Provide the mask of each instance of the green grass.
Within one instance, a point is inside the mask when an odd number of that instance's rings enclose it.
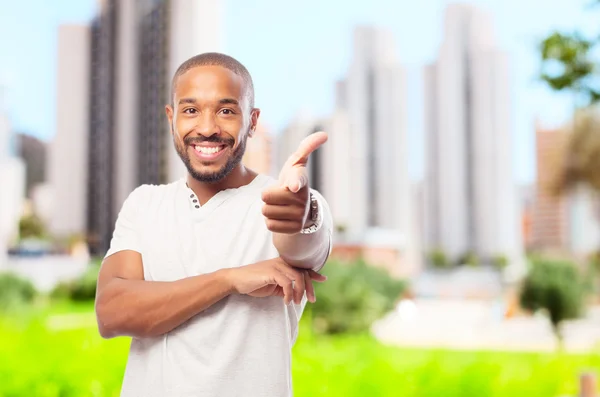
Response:
[[[382,345],[367,335],[351,336],[319,337],[312,335],[305,326],[294,349],[293,373],[295,396],[341,396],[466,397],[475,396],[538,397],[576,396],[577,378],[581,370],[591,369],[600,374],[600,356],[596,354],[583,355],[453,351],[395,348]],[[118,396],[129,344],[129,339],[101,340],[94,326],[94,317],[90,305],[56,305],[50,310],[40,308],[23,315],[0,319],[0,397],[41,397]],[[69,330],[56,328],[52,315],[67,315],[78,314],[66,319],[77,324],[77,328]]]

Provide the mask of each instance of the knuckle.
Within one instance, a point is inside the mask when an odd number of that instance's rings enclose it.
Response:
[[[264,202],[269,202],[271,199],[272,195],[270,191],[268,190],[264,191],[263,191],[261,197]]]

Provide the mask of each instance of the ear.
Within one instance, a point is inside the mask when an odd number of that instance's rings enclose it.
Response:
[[[249,137],[252,137],[257,127],[260,114],[260,109],[256,108],[253,108],[251,112]]]
[[[174,113],[173,109],[171,105],[166,105],[165,108],[166,115],[168,120],[169,124],[170,133],[173,135],[174,134],[173,125],[173,121]]]

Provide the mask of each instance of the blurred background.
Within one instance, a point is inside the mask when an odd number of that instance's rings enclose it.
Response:
[[[186,172],[171,145],[164,110],[172,74],[184,59],[205,51],[226,52],[245,64],[254,78],[257,106],[262,109],[259,133],[249,141],[244,163],[257,171],[274,175],[306,134],[325,129],[331,138],[310,160],[311,185],[327,197],[335,219],[334,249],[325,271],[330,281],[317,287],[317,303],[307,307],[294,351],[293,369],[295,396],[597,396],[600,367],[600,153],[600,3],[596,0],[475,0],[458,3],[444,0],[347,2],[306,0],[295,4],[271,0],[0,0],[0,396],[118,396],[129,346],[129,339],[101,340],[96,328],[93,306],[98,265],[109,244],[116,217],[124,199],[137,185],[167,183]]]

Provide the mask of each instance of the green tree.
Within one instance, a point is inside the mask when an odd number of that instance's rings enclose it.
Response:
[[[541,41],[540,46],[541,69],[540,78],[552,90],[571,94],[573,99],[574,111],[570,137],[562,168],[557,176],[554,188],[556,194],[566,193],[576,186],[585,186],[593,192],[600,194],[600,138],[600,121],[598,105],[600,101],[600,61],[597,56],[600,45],[600,34],[596,37],[586,37],[580,32],[563,32],[555,31]],[[597,200],[598,204],[597,215],[600,223],[600,200]],[[589,5],[594,6],[600,5],[600,0],[595,0]]]
[[[520,294],[520,302],[522,307],[533,312],[543,310],[548,316],[557,340],[557,346],[561,349],[563,341],[562,325],[565,320],[578,318],[583,313],[585,287],[583,278],[579,270],[572,263],[564,261],[538,260],[532,263],[532,267],[523,282]]]

